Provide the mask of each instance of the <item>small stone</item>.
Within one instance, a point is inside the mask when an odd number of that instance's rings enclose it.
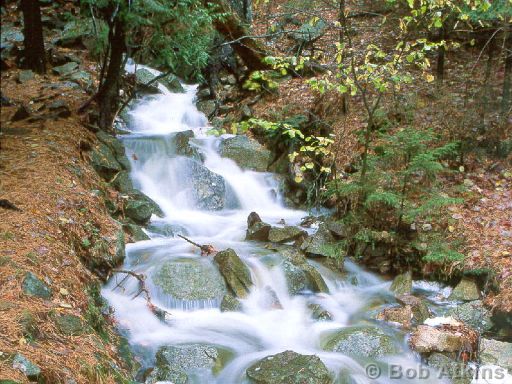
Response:
[[[410,294],[412,290],[412,274],[410,271],[403,274],[396,276],[391,285],[390,290],[397,295],[403,295]]]
[[[75,62],[69,62],[61,66],[55,67],[52,69],[55,74],[62,76],[66,76],[78,69],[78,64]]]
[[[22,285],[23,290],[26,295],[47,299],[51,298],[52,293],[50,288],[43,282],[39,279],[31,272],[26,272]]]
[[[38,378],[41,372],[40,368],[29,360],[24,356],[18,353],[14,357],[12,366],[14,370],[15,369],[19,370],[26,375],[29,380],[33,381],[37,381]]]
[[[22,84],[34,79],[35,75],[33,71],[31,70],[23,70],[19,72],[18,77],[18,82]]]

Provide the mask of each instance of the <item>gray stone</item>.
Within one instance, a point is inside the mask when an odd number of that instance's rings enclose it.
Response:
[[[182,159],[187,163],[188,173],[181,181],[182,186],[189,191],[189,195],[194,202],[197,208],[211,211],[223,209],[226,203],[226,188],[225,181],[223,177],[213,172],[198,162],[191,159],[186,158]]]
[[[143,225],[149,221],[154,211],[152,205],[146,201],[135,199],[128,199],[124,205],[124,211],[125,215],[137,223]]]
[[[246,371],[247,376],[251,383],[260,384],[330,384],[333,380],[328,370],[319,357],[312,355],[301,355],[292,351],[286,351],[272,356],[268,356],[249,367]]]
[[[190,157],[198,161],[203,161],[197,147],[191,145],[189,140],[194,138],[194,134],[192,130],[187,130],[174,134],[173,138],[173,142],[175,149],[175,154],[183,156]]]
[[[412,310],[411,306],[406,305],[402,307],[402,306],[387,308],[383,310],[377,315],[377,319],[385,321],[399,324],[404,327],[407,328],[411,327],[413,316]]]
[[[408,272],[396,276],[392,283],[390,287],[390,291],[397,295],[406,295],[412,293],[412,274],[409,270]]]
[[[185,384],[190,383],[189,379],[189,375],[195,374],[200,377],[201,373],[205,373],[213,371],[217,365],[222,364],[222,359],[221,355],[216,347],[205,344],[184,344],[186,345],[167,346],[160,348],[156,355],[156,364],[155,369],[145,383],[150,384],[156,383],[161,381],[170,382],[174,384]]]
[[[96,133],[97,137],[101,142],[109,147],[114,155],[118,163],[122,165],[123,169],[130,171],[131,169],[131,165],[126,155],[125,148],[123,142],[115,137],[101,130]]]
[[[268,241],[269,237],[269,233],[271,229],[271,225],[268,224],[263,222],[257,222],[247,229],[246,234],[246,240],[263,241]]]
[[[292,247],[285,247],[278,250],[281,255],[284,259],[281,265],[287,283],[288,291],[293,295],[304,291],[321,292],[328,292],[328,288],[320,273],[311,265],[307,263],[305,256],[298,250]]]
[[[130,194],[134,192],[134,189],[132,181],[128,172],[123,170],[123,171],[118,172],[111,181],[110,183],[115,189],[123,194]]]
[[[69,62],[65,64],[60,66],[55,67],[51,70],[56,74],[62,76],[67,76],[78,69],[79,65],[75,62]]]
[[[333,320],[331,313],[326,310],[319,305],[317,304],[311,304],[307,306],[311,311],[311,317],[316,320],[323,321],[329,321]]]
[[[66,23],[61,34],[55,41],[56,44],[65,47],[72,47],[83,44],[87,45],[88,41],[87,41],[94,32],[95,29],[94,22],[92,19],[85,21],[82,19],[78,20],[78,19]]]
[[[331,233],[328,229],[325,224],[320,224],[320,225],[316,233],[309,237],[302,243],[301,248],[307,255],[315,257],[319,256],[324,257],[334,257],[338,258],[341,256],[336,253],[334,245],[335,240]]]
[[[307,233],[303,230],[297,227],[293,226],[286,226],[284,227],[272,227],[269,232],[268,239],[269,241],[279,243],[283,243],[293,241],[298,239],[302,237],[306,237]]]
[[[499,341],[497,340],[482,338],[480,341],[480,359],[483,364],[492,364],[497,365],[510,371],[512,370],[512,343]]]
[[[368,326],[362,327],[350,327],[344,328],[338,331],[327,340],[324,345],[324,349],[330,351],[339,352],[350,356],[359,357],[368,357],[372,358],[399,353],[400,349],[391,336],[388,335],[379,328]]]
[[[34,79],[35,77],[35,75],[33,71],[29,70],[23,70],[18,73],[18,82],[22,84]]]
[[[183,93],[184,89],[176,76],[170,74],[155,81],[153,80],[159,76],[158,74],[154,74],[149,70],[145,68],[139,68],[135,73],[136,81],[138,90],[144,93],[149,93],[151,94],[160,92],[158,85],[160,84],[165,86],[169,91],[177,93]],[[149,84],[152,80],[154,83]]]
[[[51,298],[52,294],[51,290],[44,282],[39,279],[31,272],[26,272],[22,285],[23,290],[26,295],[47,299]]]
[[[157,270],[152,277],[154,284],[162,290],[162,292],[177,300],[209,300],[216,299],[221,300],[227,292],[226,286],[223,277],[215,266],[207,260],[184,259],[179,260],[164,262]]]
[[[30,381],[37,381],[41,373],[41,371],[39,367],[24,356],[18,353],[14,356],[12,365],[13,369],[18,370],[25,374]]]
[[[414,296],[410,295],[400,295],[396,297],[396,298],[399,303],[405,306],[410,306],[412,311],[413,318],[413,322],[417,324],[423,324],[425,320],[430,317],[430,311],[427,305],[424,300]]]
[[[296,41],[297,43],[302,45],[309,44],[315,41],[324,35],[327,27],[327,23],[321,19],[312,25],[312,23],[308,22],[301,25],[298,30],[291,34],[292,39]]]
[[[460,301],[472,301],[477,300],[481,298],[480,291],[475,281],[469,279],[463,278],[459,283],[453,290],[448,298],[449,300]]]
[[[459,362],[443,354],[435,352],[431,354],[426,361],[428,365],[439,370],[439,375],[445,378],[450,378],[452,384],[470,384],[472,381],[472,376],[465,366],[464,367],[465,362]]]
[[[489,331],[493,327],[491,311],[486,308],[481,300],[476,300],[459,305],[448,310],[447,315],[452,317],[464,323],[470,327],[475,329],[482,333]]]
[[[142,229],[139,225],[128,223],[127,223],[123,225],[124,230],[130,234],[133,240],[133,241],[137,242],[140,241],[149,240],[150,238]]]
[[[272,156],[271,152],[255,140],[244,135],[239,135],[222,140],[220,147],[220,155],[234,160],[241,168],[264,172],[267,170],[272,160]]]
[[[238,256],[235,251],[231,249],[227,249],[216,254],[214,258],[215,263],[217,264],[220,272],[223,276],[229,289],[233,292],[236,297],[245,298],[253,285],[249,269]]]

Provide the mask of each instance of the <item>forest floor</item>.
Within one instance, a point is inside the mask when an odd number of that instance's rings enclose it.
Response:
[[[108,324],[104,329],[111,341],[102,338],[85,324],[90,323],[95,300],[87,290],[100,281],[82,264],[80,252],[73,246],[73,238],[87,235],[91,222],[107,241],[114,241],[118,224],[110,217],[98,192],[105,189],[99,177],[89,164],[80,147],[96,144],[95,135],[88,131],[75,111],[89,96],[79,88],[69,88],[54,75],[38,76],[22,84],[17,82],[18,69],[2,71],[2,95],[15,102],[15,106],[1,106],[0,197],[15,205],[20,211],[0,209],[0,324],[0,379],[10,379],[25,383],[26,377],[18,370],[13,368],[9,354],[20,353],[39,366],[48,382],[55,383],[73,379],[80,383],[91,382],[114,382],[105,367],[108,361],[117,361],[117,340]],[[29,271],[51,288],[52,296],[49,300],[24,295],[22,283]],[[59,320],[65,314],[79,319],[84,328],[73,333],[63,329]],[[48,106],[57,101],[63,101],[72,113],[69,117],[56,117]],[[11,118],[22,103],[31,109],[31,118],[11,123]]]

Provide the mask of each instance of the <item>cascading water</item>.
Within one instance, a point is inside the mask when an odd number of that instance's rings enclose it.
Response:
[[[353,358],[339,352],[328,352],[322,349],[326,339],[336,331],[345,327],[372,324],[372,316],[386,303],[393,301],[387,289],[389,284],[361,270],[350,261],[345,262],[345,273],[341,275],[315,262],[311,262],[322,274],[330,293],[303,292],[296,295],[289,294],[278,254],[259,243],[244,241],[247,215],[255,210],[265,222],[276,225],[282,220],[291,225],[297,225],[306,213],[285,208],[277,191],[277,183],[270,174],[242,170],[231,160],[219,156],[217,149],[221,139],[206,135],[207,119],[194,107],[195,87],[188,86],[183,94],[163,93],[141,102],[131,111],[132,123],[123,139],[132,165],[131,176],[135,186],[158,203],[165,214],[165,218],[154,218],[151,228],[168,228],[167,232],[149,232],[151,240],[129,244],[124,268],[148,275],[147,283],[153,302],[170,313],[164,322],[148,309],[143,295],[133,298],[138,290],[137,280],[128,278],[119,286],[123,276],[114,276],[103,290],[131,344],[150,365],[155,352],[160,346],[199,343],[214,345],[228,352],[229,358],[215,375],[208,371],[189,372],[189,381],[196,383],[247,383],[245,370],[258,359],[287,350],[320,357],[338,383],[349,377],[356,383],[376,382],[366,376],[365,365],[373,361],[384,369],[392,363],[416,367],[419,361],[408,351],[401,332],[381,324],[377,325],[392,337],[400,353],[380,359]],[[211,244],[218,250],[233,248],[251,271],[254,286],[239,311],[221,312],[219,308],[224,288],[209,284],[219,273],[210,257],[202,257],[196,248],[175,235],[180,233],[200,244]],[[197,185],[189,181],[201,161],[179,156],[173,140],[176,134],[191,129],[196,136],[190,143],[204,159],[204,166],[213,176],[202,168],[199,178],[212,177],[213,183],[224,180],[225,195],[221,209],[209,210],[203,206],[205,198],[218,209],[219,203],[216,196],[197,196]],[[172,271],[181,271],[184,264],[201,275],[190,275],[190,284],[199,279],[198,289],[205,288],[202,297],[187,299],[175,298],[155,283],[164,265],[169,280],[173,283]],[[319,304],[332,315],[330,321],[314,319],[311,308],[312,304]],[[391,380],[380,378],[379,382],[407,382],[406,378]],[[271,305],[277,299],[280,305]]]

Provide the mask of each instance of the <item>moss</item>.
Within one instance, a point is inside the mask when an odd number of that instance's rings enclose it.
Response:
[[[84,314],[86,321],[91,328],[100,336],[102,340],[109,341],[108,325],[103,314],[103,310],[107,305],[101,295],[100,288],[99,284],[96,283],[91,285],[87,288],[86,292],[88,296],[88,301],[87,308]]]

